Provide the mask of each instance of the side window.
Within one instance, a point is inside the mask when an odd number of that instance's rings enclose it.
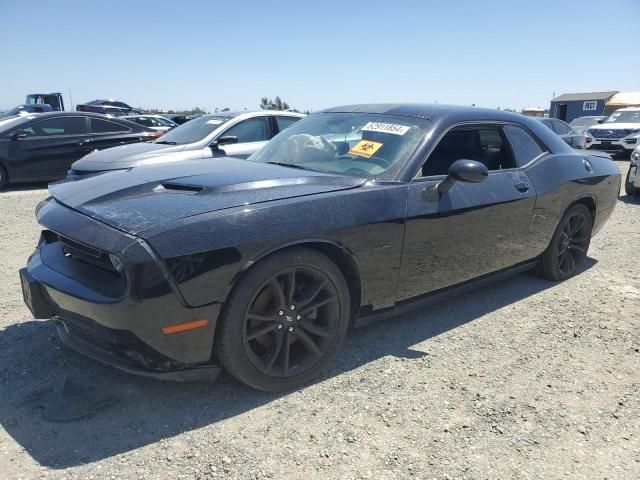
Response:
[[[542,120],[542,122],[546,127],[555,132],[554,126],[553,125],[553,121],[551,120],[545,119],[547,120]]]
[[[238,143],[242,143],[264,141],[268,141],[268,125],[266,117],[260,117],[258,118],[254,118],[243,121],[231,127],[223,133],[223,136],[234,136],[238,138]]]
[[[531,136],[528,132],[521,127],[514,125],[508,125],[504,127],[514,152],[519,165],[524,165],[543,153],[544,151],[541,147]]]
[[[553,122],[554,126],[554,130],[557,134],[561,135],[570,133],[570,128],[562,122],[557,120]]]
[[[24,129],[28,132],[33,132],[33,135],[38,136],[78,135],[82,135],[87,133],[86,120],[84,117],[59,117],[49,119],[35,123],[28,130]]]
[[[442,138],[425,163],[422,169],[422,176],[447,175],[450,167],[456,160],[464,159],[475,160],[486,165],[489,170],[498,170],[516,167],[516,162],[500,126],[480,126],[478,127],[467,127],[457,128],[449,132]]]
[[[113,122],[96,118],[90,118],[91,130],[92,133],[105,133],[122,132],[126,132],[130,131],[130,129],[120,124]]]
[[[279,133],[281,131],[282,131],[290,126],[300,120],[301,119],[297,117],[281,116],[277,116],[275,117]]]

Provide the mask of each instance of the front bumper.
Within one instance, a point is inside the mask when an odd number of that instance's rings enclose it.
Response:
[[[153,256],[153,250],[143,248],[143,242],[51,201],[38,211],[39,222],[57,232],[44,231],[38,247],[20,274],[24,300],[36,318],[50,318],[56,321],[61,340],[66,344],[90,357],[130,373],[171,380],[192,381],[213,381],[221,371],[212,354],[214,330],[220,309],[219,303],[196,308],[187,306],[162,269],[161,262]],[[90,232],[95,241],[86,244],[99,249],[118,254],[128,262],[123,272],[109,271],[98,264],[88,263],[70,253],[62,236],[68,232]],[[167,326],[205,320],[207,324],[195,329],[167,334],[162,330]]]
[[[599,139],[591,136],[586,136],[586,148],[614,152],[629,152],[634,150],[638,145],[639,140],[638,137],[626,137],[618,139],[609,139],[603,138]]]

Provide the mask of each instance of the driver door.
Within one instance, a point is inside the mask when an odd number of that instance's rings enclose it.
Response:
[[[525,172],[515,164],[514,156],[501,126],[484,125],[453,129],[443,137],[409,187],[403,252],[398,291],[398,302],[470,280],[502,269],[529,259],[527,239],[535,202],[534,189]],[[449,167],[457,159],[471,159],[485,164],[489,170],[489,178],[479,183],[456,182],[451,189],[440,196],[434,194],[435,186],[446,178]]]
[[[271,129],[268,117],[264,116],[244,120],[232,126],[220,134],[218,138],[230,136],[237,137],[237,142],[229,144],[225,144],[213,150],[213,157],[226,156],[231,156],[241,158],[246,158],[264,146],[269,140],[271,136]]]
[[[93,149],[87,126],[87,118],[79,116],[65,116],[45,119],[31,124],[23,129],[28,137],[18,139],[12,146],[12,162],[15,166],[16,177],[35,180],[46,180],[64,177],[72,163],[84,156]]]

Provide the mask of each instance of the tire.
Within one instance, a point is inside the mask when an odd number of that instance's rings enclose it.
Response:
[[[584,204],[577,204],[570,208],[562,218],[552,238],[550,244],[542,255],[538,268],[538,272],[542,277],[554,281],[561,281],[570,278],[576,274],[579,266],[586,257],[590,242],[593,222],[590,210]]]
[[[350,298],[347,284],[338,266],[325,255],[312,249],[295,247],[269,256],[250,268],[233,289],[227,301],[217,328],[214,352],[229,373],[241,382],[255,389],[272,392],[285,391],[304,385],[319,375],[335,358],[347,334],[350,318]]]
[[[625,182],[625,193],[629,196],[634,197],[640,195],[640,189],[636,188],[629,180],[630,176],[630,170],[629,170],[626,177]]]
[[[0,166],[0,190],[4,188],[4,187],[8,185],[8,176],[6,171],[4,167]]]

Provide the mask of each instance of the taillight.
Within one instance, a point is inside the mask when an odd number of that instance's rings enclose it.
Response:
[[[145,133],[145,137],[150,140],[154,140],[162,136],[164,132],[151,132],[146,134]]]

